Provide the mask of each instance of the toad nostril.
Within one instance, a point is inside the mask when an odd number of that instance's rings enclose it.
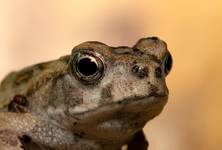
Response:
[[[135,64],[132,68],[132,71],[137,77],[141,78],[148,77],[148,73],[149,73],[148,67],[143,67],[136,65]]]
[[[132,72],[134,73],[138,73],[139,69],[139,66],[138,65],[134,65],[132,68]]]

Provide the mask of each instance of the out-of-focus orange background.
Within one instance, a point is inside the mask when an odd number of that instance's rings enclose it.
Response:
[[[188,0],[184,1],[170,0],[95,0],[66,0],[62,1],[56,0],[8,0],[6,1],[0,0],[0,80],[10,71],[19,69],[25,66],[44,61],[54,59],[66,54],[70,54],[72,47],[79,43],[90,40],[97,40],[113,46],[124,45],[133,45],[139,38],[153,35],[158,36],[167,42],[168,46],[172,53],[174,61],[173,69],[167,79],[168,84],[170,91],[170,99],[162,114],[149,123],[145,128],[146,134],[150,142],[150,150],[222,150],[222,60],[222,0]]]

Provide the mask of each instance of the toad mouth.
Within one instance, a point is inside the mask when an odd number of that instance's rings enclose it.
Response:
[[[80,122],[78,123],[83,126],[89,124],[94,124],[95,122],[99,123],[100,122],[105,122],[116,117],[116,115],[121,114],[127,114],[127,116],[135,116],[133,115],[142,113],[147,115],[142,115],[146,118],[144,120],[148,121],[158,115],[163,109],[166,103],[168,98],[168,94],[166,94],[150,93],[150,94],[142,96],[135,96],[126,98],[121,100],[122,101],[117,101],[110,104],[98,107],[96,109],[92,109],[84,112],[76,113],[69,113],[69,116],[74,118]]]
[[[144,100],[148,101],[147,100],[149,101],[151,99],[157,99],[161,98],[160,99],[168,97],[168,94],[161,93],[159,94],[155,92],[153,92],[149,94],[144,96],[137,96],[129,97],[119,101],[117,101],[117,103],[122,104],[122,103],[127,104],[133,101],[140,101]]]
[[[130,107],[137,104],[141,103],[143,105],[153,105],[151,106],[157,105],[163,103],[163,104],[167,102],[168,94],[163,94],[153,93],[149,93],[151,94],[140,96],[135,96],[129,97],[119,100],[116,101],[103,106],[98,106],[97,108],[81,112],[68,113],[70,114],[68,115],[74,116],[76,116],[75,117],[84,115],[89,114],[90,111],[92,114],[98,112],[107,112],[105,111],[110,110],[114,111],[116,109],[120,109],[126,106],[127,108],[128,106]],[[112,104],[112,109],[110,109],[110,108]]]

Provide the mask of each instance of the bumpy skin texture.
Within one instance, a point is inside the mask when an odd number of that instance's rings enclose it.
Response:
[[[166,66],[166,59],[169,54],[166,43],[156,37],[140,39],[132,48],[128,47],[111,47],[99,42],[86,42],[79,45],[74,48],[71,55],[65,56],[57,60],[52,61],[35,65],[16,72],[10,73],[2,82],[0,88],[0,150],[19,150],[23,149],[32,150],[42,149],[59,150],[89,150],[93,149],[102,150],[116,150],[128,144],[128,149],[133,149],[139,140],[137,148],[143,150],[147,149],[148,144],[141,130],[147,122],[159,114],[162,110],[168,99],[168,90],[165,82],[165,78],[172,66]],[[83,78],[77,73],[76,66],[76,59],[80,54],[96,58],[102,66],[96,77],[91,78]],[[22,95],[27,99],[28,105],[19,106],[20,102],[12,101],[16,95]]]

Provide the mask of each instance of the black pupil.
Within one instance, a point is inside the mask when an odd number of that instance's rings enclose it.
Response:
[[[170,71],[172,67],[172,56],[169,54],[168,53],[165,63],[165,72],[167,75]]]
[[[79,73],[80,73],[85,76],[89,76],[94,74],[96,73],[98,68],[97,67],[96,61],[95,63],[91,58],[83,58],[78,62],[77,66]]]

